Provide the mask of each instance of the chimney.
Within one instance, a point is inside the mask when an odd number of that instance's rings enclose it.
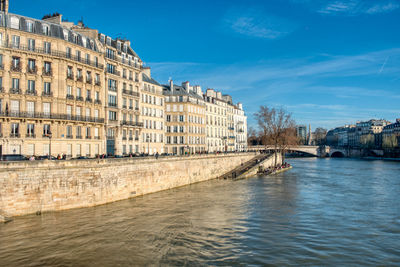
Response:
[[[144,67],[143,69],[143,73],[150,78],[151,78],[151,71],[150,67]]]
[[[217,92],[216,96],[217,97],[215,98],[222,99],[222,93],[221,92]]]
[[[241,110],[243,110],[243,106],[242,103],[238,103],[238,108]]]
[[[169,83],[171,91],[173,90],[173,80],[171,79],[170,78]]]
[[[190,89],[190,86],[189,81],[184,82],[182,83],[182,87],[187,91],[191,90]]]
[[[9,0],[1,0],[0,5],[0,11],[2,11],[6,13],[7,15],[9,6]]]
[[[56,14],[54,14],[47,18],[43,19],[43,21],[47,21],[53,23],[61,25],[62,23],[62,14],[54,13]]]

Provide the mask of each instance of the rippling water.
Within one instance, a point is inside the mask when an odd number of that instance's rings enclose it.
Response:
[[[249,266],[274,265],[330,265],[334,266],[367,265],[400,266],[400,163],[392,162],[352,160],[346,159],[312,159],[292,159],[293,169],[283,174],[237,181],[217,180],[180,188],[98,207],[16,218],[13,222],[0,226],[0,266],[114,266],[159,265],[192,266],[205,265]]]

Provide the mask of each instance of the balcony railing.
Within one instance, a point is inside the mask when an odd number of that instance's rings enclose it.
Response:
[[[102,105],[100,104],[102,103],[101,100],[98,100],[98,99],[93,102],[96,104]]]
[[[135,141],[139,141],[139,137],[135,137]]]
[[[122,105],[123,110],[124,109],[127,109],[127,105]]]
[[[99,140],[100,140],[100,136],[95,136],[94,139]]]
[[[137,92],[130,90],[123,89],[122,92],[124,94],[130,95],[133,96],[140,97],[140,93],[138,92]]]
[[[110,87],[109,85],[108,90],[111,91],[117,92],[117,87],[116,86],[114,87]]]
[[[36,135],[32,133],[27,133],[26,136],[26,138],[36,138]]]
[[[22,51],[27,51],[41,54],[48,55],[50,54],[51,56],[64,58],[82,63],[88,65],[101,69],[104,69],[104,65],[97,62],[84,59],[77,57],[74,55],[61,51],[55,50],[51,50],[51,53],[49,53],[43,49],[41,48],[36,48],[36,47],[33,49],[27,46],[20,45],[19,47],[15,47],[10,45],[12,44],[5,41],[0,46],[1,47],[5,48],[9,48]]]
[[[85,101],[91,103],[92,103],[93,99],[92,101],[92,98],[88,97],[86,97]]]
[[[5,92],[4,87],[0,87],[0,93],[4,93]]]
[[[20,136],[20,134],[18,133],[10,133],[10,138],[19,138]]]
[[[67,79],[74,80],[74,76],[73,72],[68,73],[67,71]]]
[[[78,135],[77,134],[76,139],[82,139],[82,135]]]
[[[84,101],[84,98],[81,96],[76,96],[76,100],[79,101]]]
[[[87,84],[92,84],[92,78],[87,78],[86,81]]]
[[[66,99],[73,100],[76,98],[72,95],[68,94],[66,95]]]
[[[15,72],[21,72],[21,63],[17,63],[19,64],[11,64],[10,69],[10,71]]]
[[[122,137],[122,140],[127,140],[127,137]]]
[[[37,94],[36,90],[27,90],[26,89],[25,94],[28,95],[36,96]]]
[[[27,72],[31,74],[37,74],[37,67],[35,66],[29,66],[28,64],[27,68]]]
[[[76,80],[80,82],[83,82],[83,76],[80,76],[78,74]]]
[[[48,91],[43,91],[42,94],[42,96],[48,97],[52,97],[53,95],[53,93]]]
[[[86,136],[85,139],[92,139],[92,137],[90,136]]]
[[[73,139],[73,136],[72,135],[68,135],[67,133],[66,138],[69,139]]]
[[[47,69],[44,67],[43,66],[42,72],[43,76],[52,76],[53,75],[52,70],[53,69]]]
[[[120,71],[116,70],[112,70],[114,71],[108,69],[107,72],[107,73],[115,75],[120,77],[121,75]]]
[[[26,118],[42,118],[56,120],[63,120],[78,121],[87,122],[100,123],[104,123],[104,119],[103,118],[99,118],[87,116],[83,116],[66,114],[54,114],[35,112],[18,112],[12,111],[8,112],[0,111],[0,117],[5,117]]]
[[[97,86],[101,86],[101,82],[99,81],[95,81],[95,85]]]
[[[0,64],[0,70],[4,70],[4,64]]]
[[[132,126],[139,127],[143,127],[143,123],[141,122],[135,122],[125,121],[121,121],[121,125],[124,126]]]
[[[17,88],[10,88],[9,93],[12,94],[21,94],[21,89]]]
[[[117,107],[117,103],[108,103],[108,106],[111,107]]]
[[[129,137],[129,141],[132,141],[133,139],[133,137]]]

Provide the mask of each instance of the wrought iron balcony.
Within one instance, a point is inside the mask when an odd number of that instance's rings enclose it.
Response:
[[[10,69],[10,71],[15,72],[21,72],[21,63],[17,63],[19,64],[11,64]]]
[[[21,94],[21,89],[17,88],[10,88],[9,93],[12,94]]]
[[[42,96],[48,97],[52,97],[53,95],[54,94],[50,91],[43,91],[42,94]]]
[[[99,81],[95,81],[95,85],[97,86],[101,86],[101,82]]]
[[[92,103],[93,99],[92,101],[92,98],[88,97],[86,97],[85,101],[91,103]]]
[[[33,133],[27,133],[26,136],[26,138],[36,138],[36,135]]]
[[[100,104],[102,103],[101,100],[98,100],[98,99],[93,102],[96,104],[102,105]]]
[[[45,76],[52,76],[53,75],[52,70],[51,68],[47,69],[46,69],[44,66],[42,70],[42,75]]]
[[[87,78],[86,81],[87,84],[92,84],[92,78]]]
[[[108,106],[111,107],[117,107],[117,103],[108,103]]]
[[[5,117],[26,118],[42,118],[56,120],[63,120],[78,121],[87,122],[100,123],[104,123],[104,119],[103,118],[99,118],[87,116],[83,116],[66,114],[47,113],[33,112],[18,112],[12,111],[8,112],[0,111],[0,117]]]
[[[25,93],[26,95],[30,95],[35,96],[37,95],[37,91],[35,90],[26,90]]]
[[[84,98],[81,96],[76,96],[76,100],[79,101],[84,101]]]
[[[127,105],[122,105],[123,110],[124,109],[127,109]]]
[[[76,139],[82,139],[82,135],[78,135],[77,134]]]
[[[7,48],[11,48],[16,50],[33,52],[35,53],[48,55],[50,54],[51,56],[64,58],[82,63],[88,65],[101,69],[104,69],[104,65],[97,63],[99,62],[93,61],[83,60],[83,59],[69,53],[67,53],[63,51],[53,50],[53,48],[50,52],[43,49],[44,48],[39,48],[35,47],[34,49],[30,47],[21,45],[18,47],[12,46],[11,42],[4,41],[0,46],[1,47]]]
[[[10,133],[10,138],[20,138],[20,134],[18,133]]]
[[[30,74],[37,74],[37,67],[35,66],[29,66],[28,64],[27,68],[27,72]]]
[[[0,87],[0,93],[4,93],[5,92],[4,87]]]
[[[66,99],[73,100],[76,98],[72,95],[68,94],[66,95]]]
[[[74,76],[73,72],[69,72],[69,74],[67,71],[67,79],[74,80]]]
[[[77,81],[82,82],[83,82],[83,76],[82,75],[78,76],[80,75],[77,75]]]
[[[73,136],[72,135],[68,135],[67,133],[66,138],[69,139],[73,139]]]
[[[135,122],[125,121],[121,121],[121,125],[124,126],[130,126],[139,127],[143,127],[143,123],[141,122]]]
[[[92,139],[92,137],[90,136],[86,136],[85,139]]]

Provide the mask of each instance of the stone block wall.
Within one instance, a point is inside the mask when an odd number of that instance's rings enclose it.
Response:
[[[206,155],[186,157],[150,158],[135,158],[92,160],[19,162],[0,163],[0,215],[9,217],[36,213],[94,206],[130,198],[216,178],[253,158],[256,153],[241,153],[239,154],[213,155]]]

